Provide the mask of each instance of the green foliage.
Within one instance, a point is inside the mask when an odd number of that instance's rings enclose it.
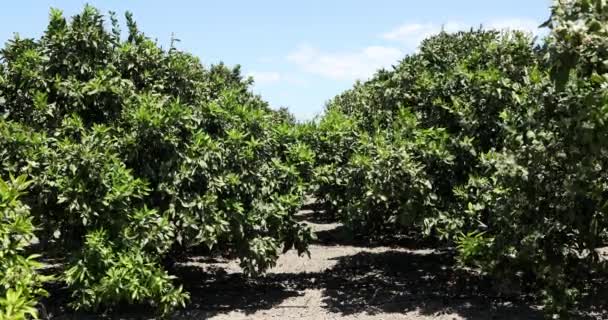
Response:
[[[440,163],[451,163],[452,157],[446,150],[447,136],[445,130],[437,129],[419,130],[417,121],[414,115],[403,110],[390,129],[372,135],[358,131],[353,127],[347,127],[340,117],[347,117],[336,111],[330,111],[327,119],[322,119],[318,126],[320,139],[318,147],[325,147],[327,154],[320,148],[315,180],[318,185],[317,193],[321,194],[334,212],[355,234],[365,236],[382,236],[396,229],[415,227],[422,228],[424,224],[425,214],[439,213],[436,204],[437,196],[434,192],[426,169]],[[343,146],[342,153],[330,148],[331,144]]]
[[[48,294],[42,287],[44,281],[49,281],[51,277],[39,275],[36,270],[43,266],[36,260],[39,256],[35,254],[27,255],[26,248],[33,242],[35,229],[28,207],[18,199],[29,184],[24,175],[17,178],[12,178],[8,183],[0,178],[0,320],[12,320],[38,318],[37,299]]]
[[[73,307],[80,309],[108,308],[124,302],[155,305],[162,314],[185,302],[188,296],[164,268],[168,255],[178,258],[191,248],[198,246],[240,259],[242,266],[247,273],[262,272],[274,265],[280,251],[295,248],[303,254],[311,237],[310,231],[295,220],[294,215],[301,205],[314,158],[312,150],[300,141],[292,118],[285,110],[275,111],[248,90],[252,80],[242,78],[239,67],[229,68],[222,64],[205,67],[193,56],[171,47],[166,51],[140,32],[131,14],[126,14],[128,34],[124,41],[116,17],[110,14],[111,30],[106,30],[105,17],[88,5],[81,13],[68,20],[57,10],[51,10],[49,26],[40,39],[12,39],[1,52],[0,77],[0,158],[3,164],[0,174],[23,173],[31,176],[30,196],[23,200],[32,208],[34,221],[41,226],[40,239],[47,253],[69,257],[64,279],[72,291]]]
[[[366,234],[392,234],[395,230],[377,226],[402,220],[404,225],[417,226],[426,233],[455,241],[461,264],[477,267],[505,282],[525,281],[545,297],[546,313],[560,319],[572,316],[576,304],[592,278],[607,270],[607,263],[599,258],[597,248],[607,245],[605,235],[608,228],[606,176],[608,145],[607,111],[608,99],[608,28],[604,22],[608,19],[608,4],[602,0],[555,1],[550,20],[545,23],[552,31],[540,45],[523,33],[474,30],[452,34],[442,33],[423,42],[418,53],[408,56],[390,71],[381,70],[367,82],[359,83],[330,102],[324,119],[317,124],[319,140],[332,139],[339,150],[316,146],[317,159],[316,180],[320,192],[341,219]],[[409,124],[408,130],[402,130],[401,122]],[[414,115],[404,121],[403,113]]]
[[[371,80],[359,85],[337,97],[328,105],[328,109],[341,110],[351,117],[359,119],[359,129],[372,134],[379,130],[388,130],[404,110],[415,114],[421,129],[443,128],[449,136],[445,146],[454,158],[450,164],[440,163],[427,169],[439,202],[444,211],[454,212],[462,210],[463,206],[454,196],[452,188],[465,184],[471,174],[479,172],[478,155],[494,148],[500,150],[503,133],[499,114],[518,97],[514,95],[525,86],[525,77],[527,70],[537,65],[536,53],[528,36],[518,32],[505,32],[478,30],[451,34],[441,33],[422,42],[418,53],[408,56],[391,71],[380,70]],[[428,224],[444,223],[429,220]]]
[[[188,295],[166,269],[168,256],[176,259],[194,247],[202,246],[208,251],[239,258],[244,271],[253,275],[272,267],[281,252],[294,248],[303,254],[313,235],[293,217],[309,191],[357,236],[381,237],[409,229],[455,242],[459,261],[507,282],[523,281],[545,297],[546,314],[567,319],[592,278],[608,269],[595,249],[606,245],[608,230],[607,196],[608,122],[608,4],[603,0],[556,1],[546,25],[552,33],[540,43],[525,33],[479,30],[437,35],[424,41],[418,52],[331,100],[322,118],[299,125],[285,109],[275,111],[249,90],[253,79],[244,79],[239,70],[222,64],[204,67],[197,58],[172,46],[166,50],[140,32],[131,14],[126,14],[128,37],[122,38],[116,16],[110,13],[111,30],[107,30],[103,15],[90,6],[68,21],[59,10],[51,10],[49,26],[40,39],[12,39],[0,53],[0,176],[25,175],[32,181],[27,185],[22,178],[0,185],[2,193],[0,319],[35,316],[35,299],[44,294],[35,257],[24,258],[25,247],[32,242],[34,226],[40,226],[37,236],[48,253],[69,258],[62,277],[72,292],[75,309],[108,308],[122,303],[154,305],[164,315],[187,301]],[[18,201],[16,197],[27,188],[29,192]]]
[[[477,199],[491,214],[484,227],[495,239],[489,250],[490,254],[482,258],[490,271],[526,272],[531,274],[538,280],[545,296],[549,312],[558,317],[568,317],[594,272],[606,270],[606,263],[601,261],[596,249],[604,245],[601,235],[608,229],[606,175],[608,144],[606,123],[607,81],[606,26],[597,21],[605,21],[608,11],[605,1],[571,1],[556,3],[552,16],[547,24],[552,29],[545,45],[545,70],[530,73],[527,87],[516,103],[510,104],[502,116],[507,133],[504,140],[504,149],[486,154],[482,158],[490,173],[489,179],[475,187],[484,197]]]
[[[493,239],[485,237],[485,233],[483,232],[474,231],[467,234],[460,234],[455,241],[457,246],[459,262],[463,265],[474,265],[482,260],[488,254],[488,250],[492,243]]]
[[[313,124],[313,129],[309,136],[310,143],[315,153],[315,166],[312,180],[314,183],[314,191],[316,199],[323,203],[330,209],[332,213],[337,213],[343,206],[346,200],[345,195],[348,190],[345,184],[347,182],[345,178],[345,167],[353,153],[355,148],[355,144],[359,141],[358,132],[355,121],[338,111],[328,111],[318,124]]]
[[[73,295],[76,299],[71,305],[76,309],[94,309],[103,304],[116,304],[121,302],[134,303],[145,301],[149,301],[153,304],[157,304],[161,311],[166,314],[179,305],[184,306],[189,294],[183,293],[181,287],[175,288],[171,285],[174,278],[156,264],[154,258],[147,255],[137,248],[133,249],[128,248],[123,251],[116,252],[115,245],[109,242],[107,233],[102,229],[87,234],[81,260],[65,272],[66,283],[74,290]]]
[[[464,213],[467,203],[453,189],[463,187],[472,175],[483,175],[483,169],[478,155],[501,147],[505,132],[499,115],[510,104],[519,98],[517,94],[525,88],[527,71],[538,66],[536,50],[527,35],[517,32],[500,33],[496,31],[472,30],[453,34],[443,33],[423,41],[419,53],[407,57],[391,71],[381,70],[371,79],[338,96],[328,104],[326,116],[318,123],[316,143],[318,198],[331,198],[328,208],[333,212],[348,210],[370,213],[370,217],[385,215],[390,222],[402,221],[403,226],[416,226],[428,234],[439,233],[442,237],[454,238],[462,228],[476,225],[477,221]],[[392,210],[366,197],[377,192],[352,194],[353,190],[367,188],[365,177],[350,175],[356,171],[378,174],[375,184],[379,187],[399,186],[383,198],[397,200]],[[385,160],[353,161],[358,155],[359,144],[378,149],[396,148],[391,151],[371,150],[363,151],[367,158],[376,154],[391,153],[403,159],[392,162],[401,164],[413,162],[411,169],[399,168]],[[417,211],[415,219],[399,218],[398,210]],[[373,222],[369,221],[360,229],[371,231]],[[348,222],[352,214],[345,214],[343,219]],[[424,183],[416,182],[413,176],[420,178]],[[412,194],[427,195],[419,198]],[[371,214],[374,210],[385,212]],[[402,158],[406,149],[407,159]]]

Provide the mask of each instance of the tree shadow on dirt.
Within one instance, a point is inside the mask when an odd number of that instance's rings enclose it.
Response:
[[[196,315],[209,317],[215,314],[233,311],[239,311],[249,314],[261,310],[270,309],[286,299],[301,295],[297,288],[287,286],[278,279],[267,279],[263,277],[249,278],[240,273],[225,273],[220,270],[214,273],[202,272],[197,266],[183,266],[174,273],[183,281],[184,289],[190,293],[191,298],[186,311],[176,313],[174,318],[190,318]]]
[[[446,313],[456,313],[466,319],[543,319],[542,314],[520,298],[498,297],[491,287],[491,282],[476,274],[455,268],[451,253],[445,252],[422,254],[400,251],[388,251],[379,253],[362,252],[355,255],[336,258],[338,262],[335,266],[322,272],[306,273],[272,273],[253,279],[244,277],[240,273],[224,274],[220,272],[215,275],[203,273],[195,266],[184,267],[178,275],[184,282],[193,299],[186,310],[176,314],[176,318],[209,317],[216,314],[238,311],[248,314],[275,307],[286,299],[300,295],[306,289],[322,289],[324,307],[330,312],[343,315],[397,313],[404,313],[415,310],[424,315],[438,315]]]
[[[334,258],[338,261],[334,266],[321,272],[301,273],[270,273],[259,277],[249,278],[238,272],[225,272],[221,260],[195,259],[193,264],[181,264],[172,272],[190,294],[191,298],[185,309],[174,313],[171,319],[202,319],[235,311],[250,315],[259,311],[275,308],[287,299],[303,295],[305,289],[316,289],[322,291],[322,307],[336,316],[358,315],[364,313],[373,314],[404,314],[413,310],[423,315],[438,316],[444,314],[456,314],[465,319],[475,320],[496,319],[543,319],[542,312],[535,308],[533,299],[526,295],[501,296],[493,287],[493,282],[489,279],[472,272],[455,267],[453,255],[450,251],[416,251],[391,250],[383,252],[366,252]],[[154,317],[150,307],[124,307],[108,315],[80,314],[67,314],[56,319],[149,319]],[[600,319],[606,314],[605,297],[606,289],[599,288],[590,303],[592,316],[581,316],[577,319]]]
[[[371,238],[363,236],[353,237],[352,232],[342,225],[336,225],[335,228],[320,230],[315,232],[316,240],[313,241],[313,244],[328,246],[349,246],[373,248],[376,247],[397,247],[410,249],[414,250],[419,249],[437,248],[446,245],[435,239],[423,237],[419,232],[413,231],[402,231],[389,235],[383,237]]]
[[[325,274],[328,276],[324,290],[324,301],[330,311],[346,315],[365,312],[370,314],[418,312],[425,315],[438,315],[448,313],[456,313],[466,319],[543,319],[542,314],[532,307],[530,303],[519,297],[500,297],[493,288],[491,280],[455,267],[452,255],[446,252],[421,254],[401,251],[388,251],[380,253],[363,252],[352,256],[340,258],[337,265]]]
[[[307,200],[306,200],[302,207],[301,206],[301,210],[306,211],[323,212],[327,210],[327,206],[320,201],[316,201],[315,199],[311,198]]]
[[[172,273],[180,279],[180,283],[191,296],[185,308],[172,313],[170,319],[205,319],[221,313],[239,311],[248,314],[254,313],[260,310],[271,309],[286,299],[301,295],[299,282],[306,279],[300,279],[291,275],[267,278],[263,277],[249,278],[240,273],[227,273],[220,267],[205,267],[204,272],[200,267],[191,265],[182,265],[175,268]],[[119,305],[110,310],[99,310],[99,312],[74,312],[65,307],[70,300],[69,293],[66,289],[59,286],[51,286],[52,300],[43,301],[44,308],[41,319],[83,319],[87,320],[108,319],[157,319],[159,315],[149,305]],[[306,285],[306,280],[301,282]]]
[[[493,287],[495,283],[490,279],[456,266],[453,253],[450,249],[437,249],[437,244],[421,242],[418,235],[394,237],[384,242],[371,243],[348,238],[348,231],[344,227],[331,225],[328,229],[317,231],[317,243],[326,246],[355,246],[370,249],[382,245],[395,249],[379,252],[362,251],[356,254],[336,257],[334,266],[321,272],[285,273],[272,272],[258,277],[247,277],[242,274],[234,262],[222,257],[191,257],[177,264],[170,272],[191,296],[185,309],[174,312],[172,319],[203,319],[233,311],[251,315],[261,310],[269,310],[278,306],[285,300],[302,295],[306,289],[321,290],[323,308],[336,315],[383,314],[403,314],[414,311],[423,315],[438,316],[444,314],[456,314],[465,319],[477,320],[488,319],[543,319],[543,313],[533,306],[536,302],[532,297],[518,293],[506,297]],[[150,319],[155,317],[153,309],[147,306],[119,306],[107,314],[69,312],[64,308],[70,300],[69,292],[58,283],[51,290],[51,298],[42,301],[49,310],[43,314],[43,319]],[[583,303],[584,313],[579,315],[576,319],[603,319],[608,313],[608,277],[598,274],[595,282]],[[408,252],[405,248],[418,250]]]
[[[580,307],[582,314],[577,315],[582,319],[591,319],[591,315],[595,315],[595,319],[608,319],[608,270],[597,274],[590,280],[590,284],[588,290],[584,294],[581,300]]]
[[[332,215],[326,213],[323,210],[319,211],[308,209],[303,209],[296,215],[296,219],[301,222],[306,222],[323,225],[326,224],[334,224],[338,223],[338,219]]]

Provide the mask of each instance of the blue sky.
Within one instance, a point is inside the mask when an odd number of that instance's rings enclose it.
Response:
[[[437,32],[443,27],[448,31],[482,25],[487,27],[522,29],[537,33],[536,27],[548,17],[551,0],[426,0],[422,1],[392,0],[369,0],[247,1],[243,0],[205,1],[184,0],[158,1],[93,0],[79,1],[20,0],[5,2],[0,13],[0,42],[4,43],[17,32],[24,37],[39,36],[47,25],[49,7],[61,8],[67,16],[75,15],[87,2],[106,12],[111,9],[121,15],[127,10],[133,12],[141,30],[164,46],[168,44],[172,33],[181,40],[177,47],[195,54],[207,65],[222,61],[230,65],[240,64],[244,73],[257,79],[253,90],[261,95],[275,107],[286,106],[300,119],[309,119],[322,111],[326,101],[351,86],[356,79],[365,79],[381,67],[389,67],[407,54],[413,52],[422,38]]]

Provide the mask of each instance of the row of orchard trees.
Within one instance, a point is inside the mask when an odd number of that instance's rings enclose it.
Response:
[[[380,70],[370,81],[360,83],[332,100],[310,136],[316,156],[315,176],[317,197],[358,236],[375,237],[392,234],[395,230],[414,228],[427,235],[455,242],[461,263],[475,266],[503,281],[519,283],[542,294],[548,314],[567,318],[592,277],[606,276],[607,262],[600,259],[597,248],[605,246],[608,239],[608,42],[608,2],[604,0],[556,1],[550,19],[543,25],[551,31],[545,39],[537,40],[524,33],[475,30],[450,34],[442,33],[424,41],[417,53],[407,57],[389,71]]]
[[[304,197],[303,179],[311,170],[314,158],[309,148],[295,140],[297,129],[285,113],[272,111],[263,100],[249,92],[250,80],[243,79],[238,68],[232,69],[220,64],[206,68],[193,56],[170,47],[167,51],[141,33],[130,14],[126,15],[128,33],[121,35],[116,17],[110,13],[108,22],[95,8],[88,7],[68,21],[59,10],[51,10],[49,26],[39,39],[12,39],[0,52],[0,174],[2,178],[0,211],[0,319],[26,318],[36,314],[35,299],[42,294],[35,256],[26,258],[25,248],[34,242],[45,255],[61,259],[64,269],[55,277],[67,285],[71,293],[71,308],[92,310],[124,303],[151,303],[163,314],[187,302],[188,295],[170,273],[171,262],[190,248],[201,247],[240,259],[243,269],[248,273],[261,272],[273,265],[280,252],[294,247],[302,254],[311,235],[309,230],[295,221],[294,216]]]
[[[142,34],[128,13],[125,36],[113,14],[105,18],[91,6],[68,21],[57,10],[52,11],[49,26],[40,39],[12,39],[0,53],[0,196],[0,320],[36,316],[36,300],[45,294],[33,249],[62,261],[63,269],[53,276],[68,285],[72,308],[93,310],[125,303],[149,303],[165,314],[187,301],[188,295],[170,273],[172,262],[193,247],[239,258],[246,273],[259,273],[273,265],[281,251],[293,248],[304,253],[312,233],[293,218],[308,189],[358,237],[380,237],[407,229],[457,244],[460,261],[506,281],[520,283],[544,295],[547,313],[567,317],[589,280],[607,269],[595,250],[607,241],[608,142],[608,5],[605,0],[556,1],[549,21],[550,35],[538,42],[524,33],[477,30],[452,34],[442,33],[423,42],[418,53],[408,56],[390,71],[383,71],[332,100],[323,116],[313,124],[295,125],[288,113],[272,111],[264,101],[249,92],[250,81],[223,65],[203,67],[195,57],[174,48],[163,49]]]

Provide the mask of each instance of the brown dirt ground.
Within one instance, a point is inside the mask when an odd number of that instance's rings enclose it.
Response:
[[[299,257],[293,250],[280,256],[276,266],[263,277],[253,280],[244,278],[237,263],[233,261],[198,261],[194,259],[182,266],[210,275],[210,282],[197,288],[187,288],[199,301],[193,301],[196,310],[182,311],[175,316],[180,319],[325,319],[410,319],[414,320],[437,319],[443,320],[462,319],[543,319],[538,309],[500,298],[479,298],[492,291],[491,284],[477,275],[454,270],[451,266],[454,262],[449,253],[421,247],[417,244],[403,245],[381,245],[357,244],[345,238],[341,224],[319,221],[311,211],[301,211],[300,216],[316,233],[318,240],[310,248],[310,257]]]
[[[320,215],[308,210],[300,212],[301,219],[311,227],[318,238],[310,248],[310,258],[291,251],[280,256],[276,266],[265,275],[254,279],[243,276],[237,262],[215,258],[194,257],[179,266],[180,278],[189,280],[184,285],[191,295],[191,300],[187,308],[174,314],[173,319],[213,319],[217,320],[260,319],[345,319],[380,320],[405,319],[416,320],[437,319],[441,320],[522,319],[544,319],[539,308],[529,303],[530,299],[517,294],[517,288],[493,288],[492,282],[473,272],[454,267],[454,260],[450,250],[430,249],[422,243],[405,240],[382,245],[378,244],[361,244],[348,240],[340,224],[319,220]],[[607,311],[591,311],[583,319],[608,319]],[[120,319],[141,319],[141,310],[121,314]],[[98,316],[60,316],[61,319],[97,319]],[[504,292],[514,292],[511,297],[505,297]]]

